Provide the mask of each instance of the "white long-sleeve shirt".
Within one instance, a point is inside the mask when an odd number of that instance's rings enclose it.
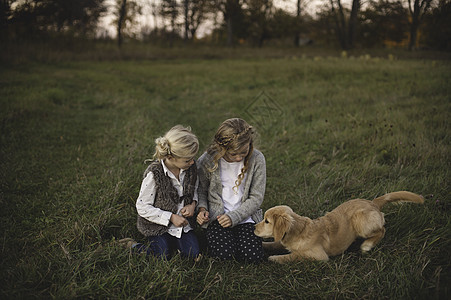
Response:
[[[220,173],[222,185],[222,197],[224,205],[224,209],[225,213],[238,209],[241,205],[241,200],[243,196],[244,190],[244,185],[247,175],[246,173],[240,185],[241,186],[236,187],[236,182],[241,171],[244,165],[244,161],[236,162],[227,162],[224,158],[220,158]],[[250,223],[255,223],[250,216],[249,217],[239,223],[239,224]]]
[[[185,233],[193,229],[189,224],[183,227],[177,227],[170,223],[172,212],[163,210],[154,206],[156,191],[156,185],[153,173],[149,172],[143,180],[138,198],[136,204],[137,211],[140,216],[154,223],[166,226],[170,225],[168,231],[168,233],[175,237],[180,238],[183,230]],[[185,175],[185,171],[181,169],[179,176],[180,182],[175,176],[166,166],[162,160],[161,162],[165,174],[170,177],[171,182],[177,191],[180,197],[183,195],[183,183]],[[198,201],[197,190],[198,184],[198,180],[197,178],[194,192],[193,201]],[[181,216],[180,212],[184,205],[184,200],[178,205],[177,214]]]

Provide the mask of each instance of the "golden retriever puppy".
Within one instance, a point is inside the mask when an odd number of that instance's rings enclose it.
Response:
[[[424,203],[423,197],[407,191],[400,191],[387,194],[371,201],[362,199],[356,199],[347,201],[322,217],[314,220],[307,217],[300,216],[293,212],[289,206],[277,206],[267,210],[264,216],[264,220],[257,224],[254,231],[257,236],[265,238],[273,237],[275,242],[263,242],[263,248],[272,251],[287,250],[291,253],[284,255],[271,255],[268,260],[281,263],[303,259],[301,258],[327,261],[329,257],[343,253],[358,237],[365,239],[360,248],[364,252],[371,250],[383,237],[385,233],[383,213],[379,210],[388,202],[405,202]]]

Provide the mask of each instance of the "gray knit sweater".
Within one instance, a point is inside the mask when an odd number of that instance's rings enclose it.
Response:
[[[243,196],[241,200],[241,206],[237,209],[225,214],[230,217],[232,223],[232,227],[251,216],[255,223],[262,221],[262,211],[260,208],[264,198],[266,182],[266,165],[264,155],[259,151],[254,149],[249,162],[246,178],[241,184],[244,184],[244,189]],[[209,211],[210,222],[201,226],[205,228],[220,215],[225,213],[222,197],[222,184],[220,174],[220,164],[214,172],[209,172],[208,169],[213,167],[213,158],[208,153],[204,153],[197,162],[199,180],[198,195],[198,208],[203,207]]]

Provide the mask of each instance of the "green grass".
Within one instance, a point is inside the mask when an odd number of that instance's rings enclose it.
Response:
[[[257,57],[253,59],[196,59],[116,61],[40,62],[5,63],[0,70],[1,167],[0,220],[0,281],[2,298],[133,298],[248,299],[387,298],[400,299],[449,297],[451,244],[450,203],[450,143],[451,69],[448,61],[320,57],[315,58]],[[370,254],[360,255],[357,243],[345,253],[326,262],[303,261],[281,266],[270,263],[255,265],[215,261],[208,258],[196,263],[176,258],[168,262],[132,254],[117,246],[115,240],[125,237],[141,238],[135,227],[136,213],[134,206],[139,190],[145,160],[153,155],[153,140],[175,124],[190,125],[201,141],[201,149],[205,149],[219,124],[228,117],[241,117],[256,125],[260,135],[258,145],[267,158],[267,189],[263,210],[279,204],[288,204],[298,213],[315,219],[346,200],[358,197],[371,199],[390,191],[407,190],[426,196],[425,205],[385,206],[387,234]],[[250,116],[245,111],[262,91],[282,109],[261,124],[257,123],[266,111],[262,110]]]

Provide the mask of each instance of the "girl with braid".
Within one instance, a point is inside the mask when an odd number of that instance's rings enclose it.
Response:
[[[197,221],[206,231],[209,255],[224,260],[236,259],[240,261],[253,262],[260,262],[263,258],[262,240],[254,234],[254,224],[262,221],[262,212],[260,207],[264,197],[266,181],[266,168],[264,155],[254,147],[255,129],[242,119],[235,118],[226,120],[222,123],[214,136],[214,140],[205,153],[197,161],[199,179],[198,198],[199,196]]]
[[[198,151],[199,145],[197,137],[188,128],[178,125],[169,130],[164,136],[155,140],[156,145],[153,160],[144,173],[144,177],[136,204],[138,215],[137,225],[138,229],[150,242],[150,247],[143,244],[134,243],[130,246],[140,252],[144,251],[162,258],[169,259],[174,251],[178,249],[182,256],[196,259],[199,255],[199,247],[197,238],[192,230],[194,224],[189,223],[190,218],[194,215],[197,199],[197,169],[194,158]]]

